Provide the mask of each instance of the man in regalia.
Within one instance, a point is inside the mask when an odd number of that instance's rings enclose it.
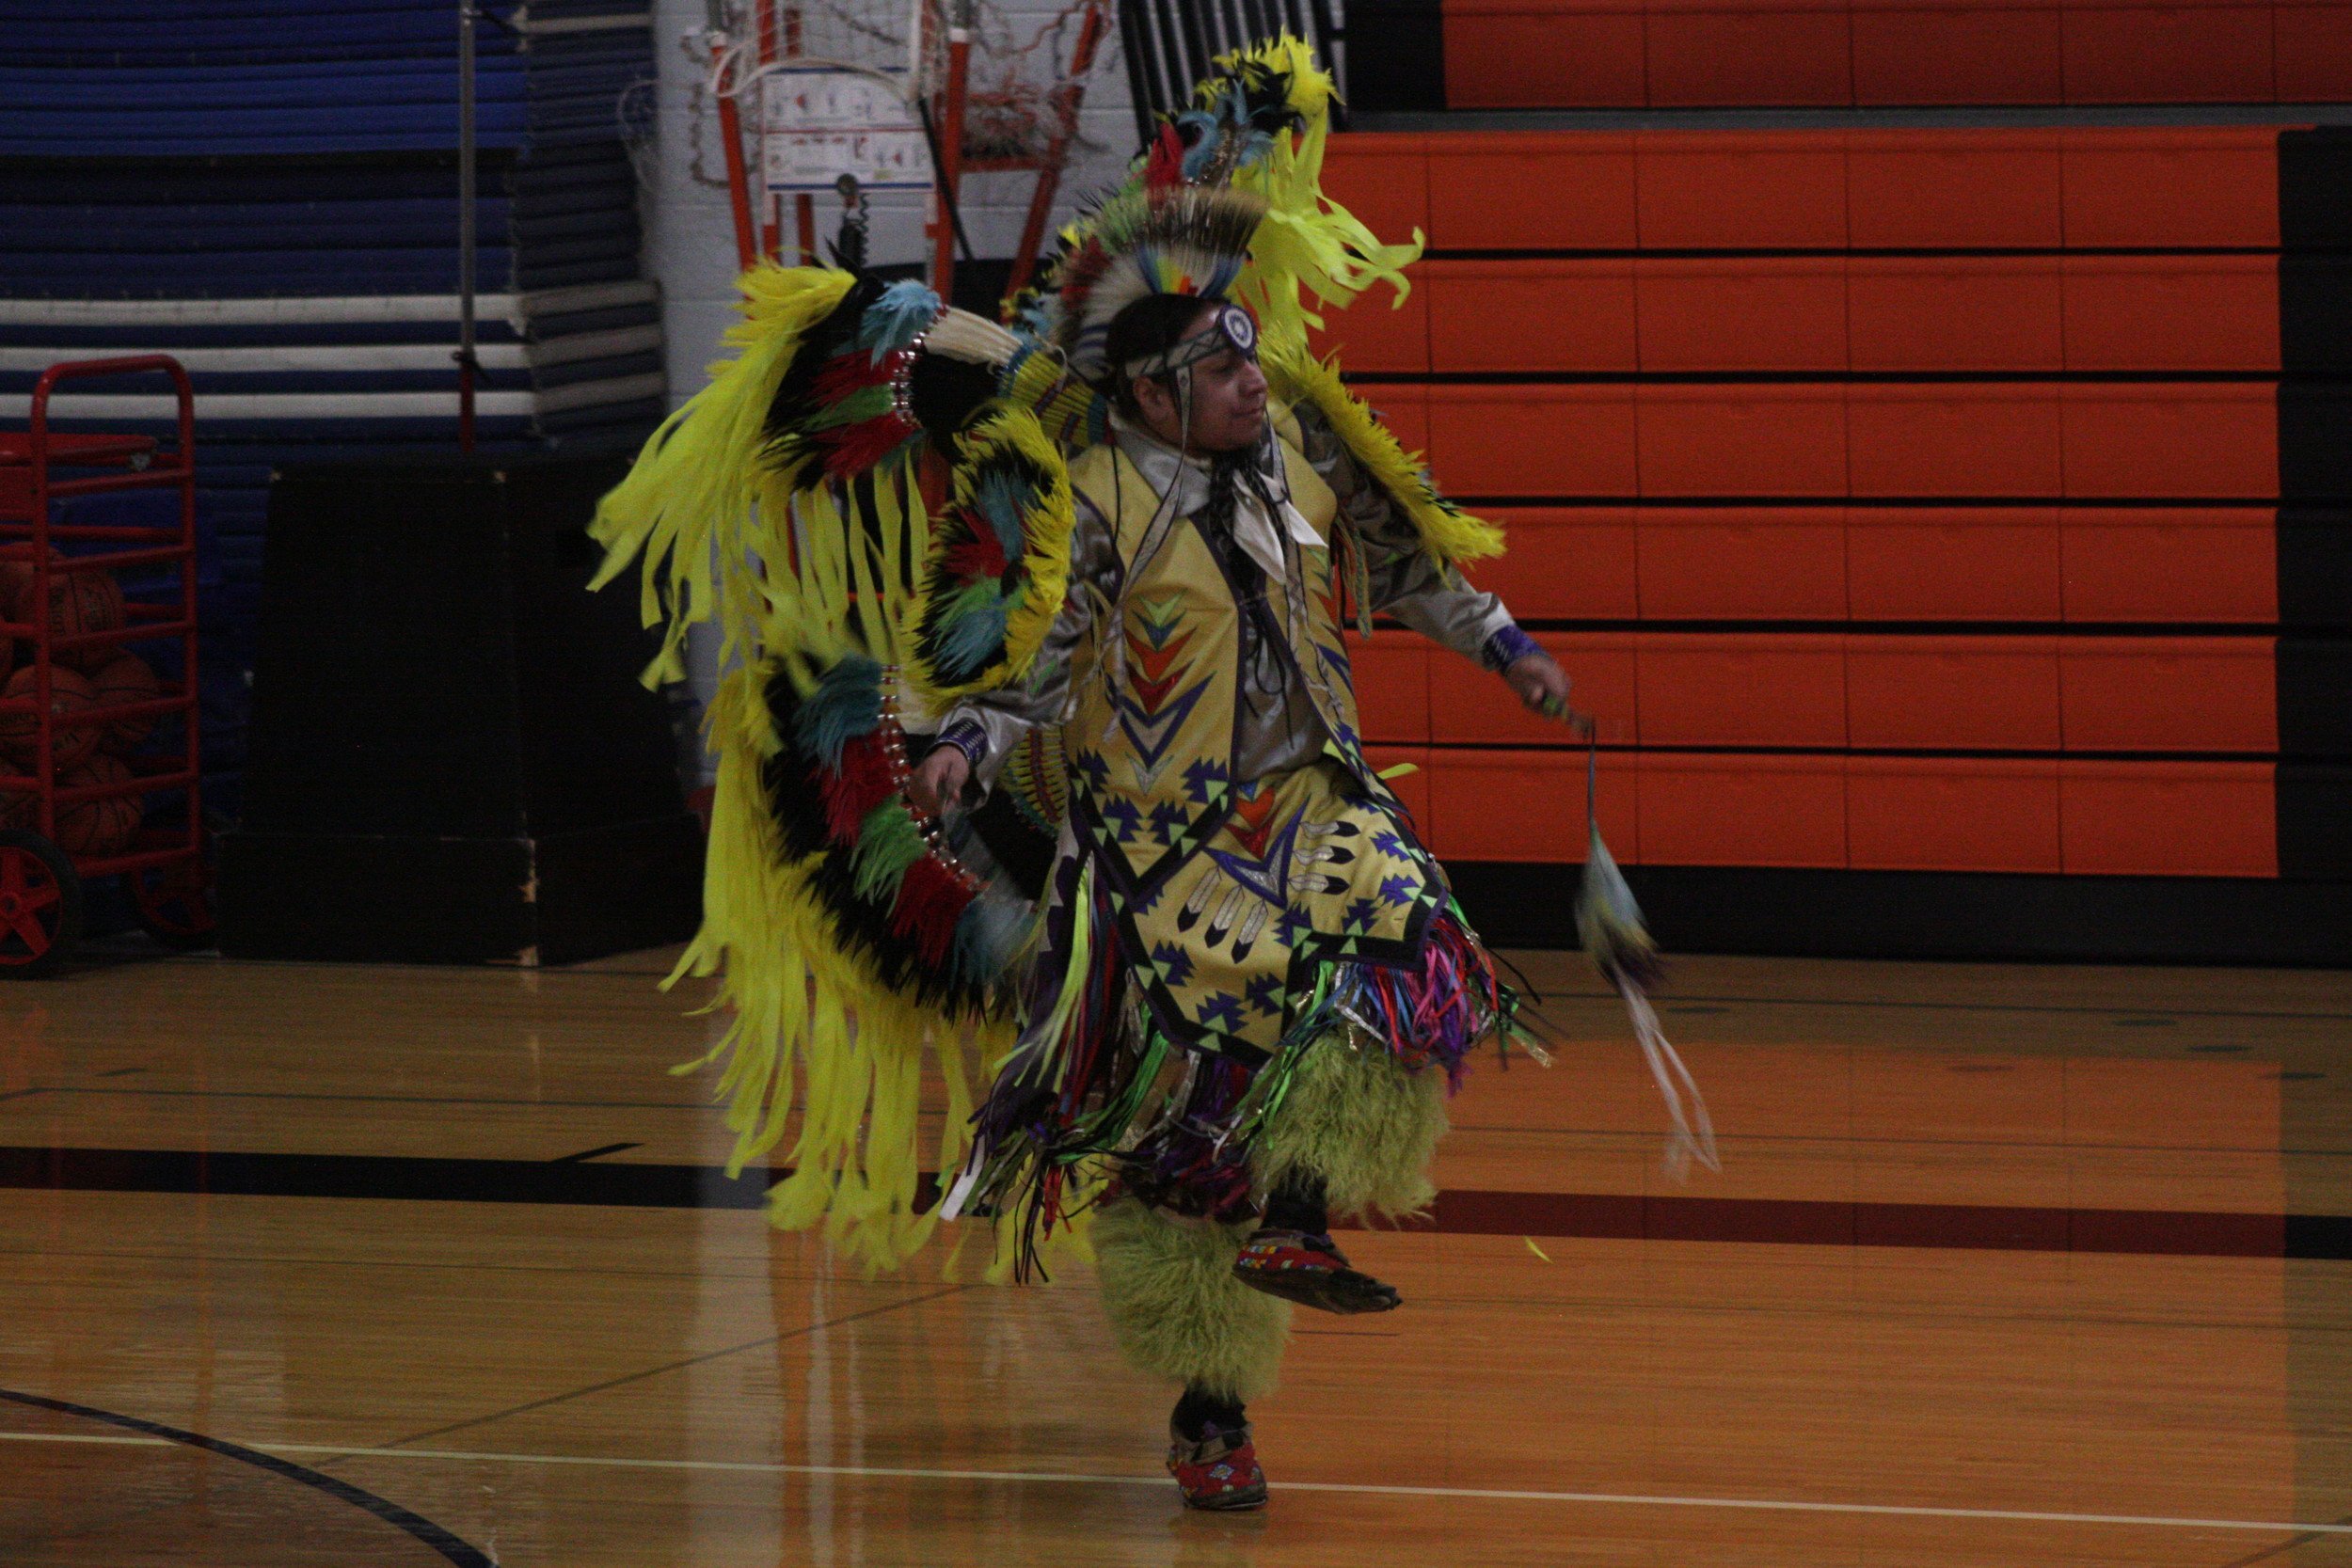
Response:
[[[687,626],[717,619],[731,660],[708,719],[719,763],[702,929],[678,972],[714,976],[730,1023],[716,1047],[740,1164],[781,1152],[769,1212],[786,1228],[815,1227],[870,1266],[899,1267],[950,1217],[995,1222],[995,1275],[1025,1275],[1069,1221],[1088,1219],[1116,1341],[1135,1364],[1180,1385],[1168,1463],[1189,1506],[1232,1511],[1266,1499],[1245,1405],[1272,1388],[1293,1304],[1338,1313],[1391,1310],[1398,1292],[1351,1265],[1329,1235],[1334,1220],[1422,1209],[1446,1098],[1478,1042],[1510,1032],[1515,1005],[1399,801],[1364,756],[1344,635],[1385,613],[1496,673],[1533,709],[1565,715],[1567,679],[1460,566],[1502,549],[1500,531],[1456,509],[1307,342],[1316,314],[1403,278],[1420,243],[1384,244],[1318,187],[1332,85],[1295,39],[1231,55],[1114,190],[1068,229],[1045,286],[995,322],[947,307],[920,283],[831,268],[755,268],[732,360],[658,432],[597,517],[610,577],[643,557],[647,619],[670,627],[651,678],[675,677]]]
[[[1399,1305],[1393,1289],[1352,1268],[1329,1236],[1330,1215],[1411,1212],[1431,1197],[1424,1171],[1444,1124],[1443,1094],[1474,1042],[1502,1022],[1502,992],[1402,808],[1362,755],[1331,541],[1340,529],[1367,604],[1492,670],[1537,711],[1564,709],[1568,680],[1500,604],[1424,551],[1419,533],[1312,407],[1270,408],[1252,317],[1237,304],[1188,293],[1149,293],[1120,309],[1104,339],[1115,377],[1112,437],[1071,465],[1076,505],[1069,594],[1029,681],[960,704],[912,780],[915,801],[936,813],[978,795],[1033,730],[1057,727],[1073,792],[1061,879],[1087,866],[1112,938],[1104,962],[1133,993],[1137,1019],[1111,1019],[1104,1087],[1112,1097],[1147,1066],[1191,1080],[1152,1117],[1120,1131],[1111,1194],[1096,1204],[1095,1239],[1106,1304],[1122,1347],[1138,1366],[1182,1382],[1168,1464],[1193,1507],[1251,1508],[1266,1496],[1243,1402],[1272,1386],[1289,1302],[1334,1312],[1383,1311]]]

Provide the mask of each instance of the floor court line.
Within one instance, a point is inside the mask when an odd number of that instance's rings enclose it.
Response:
[[[2343,1524],[1832,1502],[1811,1500],[1286,1481],[1277,1484],[1283,1491],[1481,1501],[1519,1501],[1627,1507],[1673,1508],[2295,1534],[2352,1536],[2352,1524]],[[806,1475],[836,1478],[1120,1486],[1166,1488],[1165,1476],[977,1470],[644,1458],[287,1443],[253,1442],[240,1445],[262,1452],[290,1455],[763,1475]],[[165,1440],[130,1435],[0,1433],[3,1442],[170,1447]]]

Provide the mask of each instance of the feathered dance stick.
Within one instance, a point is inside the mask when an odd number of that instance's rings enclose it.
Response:
[[[1603,840],[1597,823],[1597,728],[1588,717],[1581,720],[1588,746],[1588,851],[1575,911],[1575,922],[1582,949],[1625,1001],[1647,1063],[1663,1097],[1673,1127],[1664,1152],[1665,1168],[1677,1180],[1686,1179],[1692,1160],[1711,1170],[1721,1170],[1711,1122],[1703,1098],[1682,1059],[1664,1035],[1647,995],[1665,976],[1660,949],[1646,928],[1638,902]],[[1554,703],[1551,717],[1569,719],[1565,703]]]

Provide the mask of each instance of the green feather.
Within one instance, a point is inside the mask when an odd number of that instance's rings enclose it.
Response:
[[[895,796],[872,809],[862,821],[852,861],[852,886],[856,896],[871,904],[895,899],[898,884],[907,869],[927,852],[927,846],[903,800]]]
[[[893,389],[887,385],[863,388],[839,402],[820,410],[804,422],[809,429],[831,428],[881,418],[890,413],[893,406]]]

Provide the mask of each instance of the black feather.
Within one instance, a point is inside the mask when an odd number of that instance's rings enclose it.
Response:
[[[771,398],[763,424],[762,460],[777,472],[797,483],[808,477],[803,472],[815,458],[816,451],[805,433],[809,422],[821,409],[813,392],[818,379],[831,359],[854,342],[864,314],[888,286],[885,280],[868,275],[858,278],[833,310],[808,329]]]
[[[936,354],[919,356],[910,377],[909,388],[911,410],[945,457],[954,458],[953,442],[997,392],[995,370]]]

